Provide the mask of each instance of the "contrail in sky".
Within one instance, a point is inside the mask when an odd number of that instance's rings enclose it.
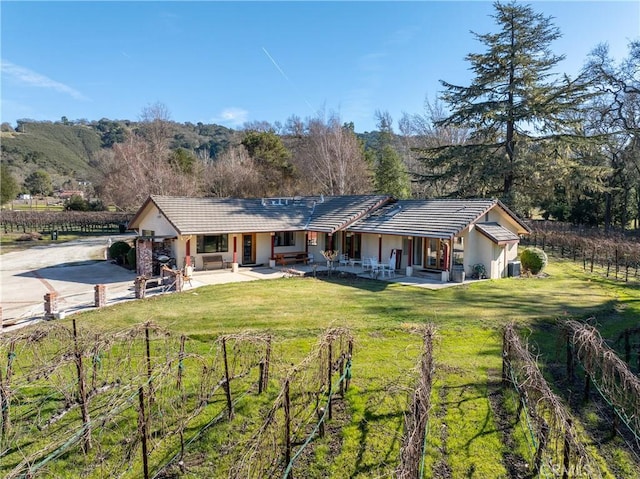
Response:
[[[267,56],[276,68],[289,83],[297,90],[299,94],[301,94],[299,90],[288,77],[272,56],[269,53],[266,49],[267,48],[262,47],[262,49]],[[303,98],[305,102],[312,111],[314,111],[314,109],[311,105],[307,100]]]

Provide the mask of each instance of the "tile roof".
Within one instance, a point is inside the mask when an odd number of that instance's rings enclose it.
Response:
[[[316,203],[314,210],[307,225],[306,230],[332,233],[343,228],[352,222],[367,214],[375,208],[389,201],[390,197],[383,195],[354,195],[350,196],[335,196],[325,197],[323,202]]]
[[[316,197],[292,197],[245,199],[235,198],[201,198],[158,196],[154,195],[149,198],[130,223],[130,228],[135,228],[141,212],[151,202],[162,212],[180,234],[205,234],[218,233],[291,231],[308,230],[332,232],[347,225],[352,221],[387,200],[388,196],[374,195],[367,195]]]
[[[516,242],[520,239],[518,235],[494,222],[484,222],[482,223],[476,223],[475,228],[490,239],[492,241],[497,244],[502,244]]]
[[[425,200],[402,200],[388,204],[374,211],[362,219],[351,225],[348,230],[355,232],[427,237],[447,239],[457,234],[498,204],[502,205],[498,200],[482,199],[457,200],[449,199],[427,199]],[[504,208],[507,213],[513,215],[509,211]]]

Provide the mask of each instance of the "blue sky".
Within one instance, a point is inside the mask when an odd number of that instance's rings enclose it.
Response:
[[[439,80],[467,86],[471,78],[464,57],[469,53],[485,51],[469,31],[480,33],[495,31],[492,3],[483,1],[333,2],[225,2],[203,1],[189,2],[5,1],[0,2],[2,75],[0,119],[15,125],[16,119],[57,120],[61,118],[96,120],[103,118],[138,120],[143,108],[158,101],[167,106],[173,121],[215,123],[238,129],[245,121],[285,122],[292,114],[304,119],[322,112],[339,114],[342,121],[353,121],[358,132],[376,129],[375,110],[388,111],[396,124],[403,112],[423,114],[425,97],[434,100],[441,88]],[[608,43],[615,58],[624,58],[629,40],[640,38],[640,1],[553,1],[528,2],[537,12],[552,16],[564,36],[552,45],[554,53],[567,55],[559,69],[574,77],[590,52],[600,42]]]

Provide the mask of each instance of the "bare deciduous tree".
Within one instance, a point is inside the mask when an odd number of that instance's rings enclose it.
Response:
[[[353,130],[342,125],[339,116],[332,114],[326,121],[321,115],[308,121],[308,146],[305,157],[301,163],[306,177],[311,178],[319,193],[331,195],[342,195],[367,193],[371,191],[371,173],[369,167],[365,161],[363,150]]]
[[[215,161],[205,166],[204,176],[205,180],[205,187],[208,193],[214,196],[221,197],[243,197],[260,196],[264,194],[264,185],[262,184],[258,169],[254,161],[250,156],[244,146],[238,146],[232,148],[225,152]]]

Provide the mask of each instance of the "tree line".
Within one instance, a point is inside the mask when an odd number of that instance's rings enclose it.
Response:
[[[225,137],[216,149],[175,130],[168,108],[160,102],[143,108],[139,122],[124,128],[121,122],[101,121],[99,127],[104,149],[90,161],[95,189],[100,199],[124,209],[136,209],[148,194],[255,197],[282,195],[386,193],[400,198],[451,197],[498,197],[519,214],[608,228],[638,228],[640,219],[640,39],[630,40],[627,56],[619,61],[611,57],[607,44],[595,45],[576,77],[558,72],[564,55],[554,53],[552,45],[562,34],[550,18],[535,11],[530,4],[494,2],[494,32],[472,34],[484,48],[465,57],[473,76],[469,85],[458,85],[441,79],[443,90],[434,100],[426,99],[423,113],[403,115],[395,124],[387,111],[376,111],[377,132],[356,134],[353,123],[343,121],[337,113],[322,111],[304,120],[294,114],[283,123],[253,122]]]

